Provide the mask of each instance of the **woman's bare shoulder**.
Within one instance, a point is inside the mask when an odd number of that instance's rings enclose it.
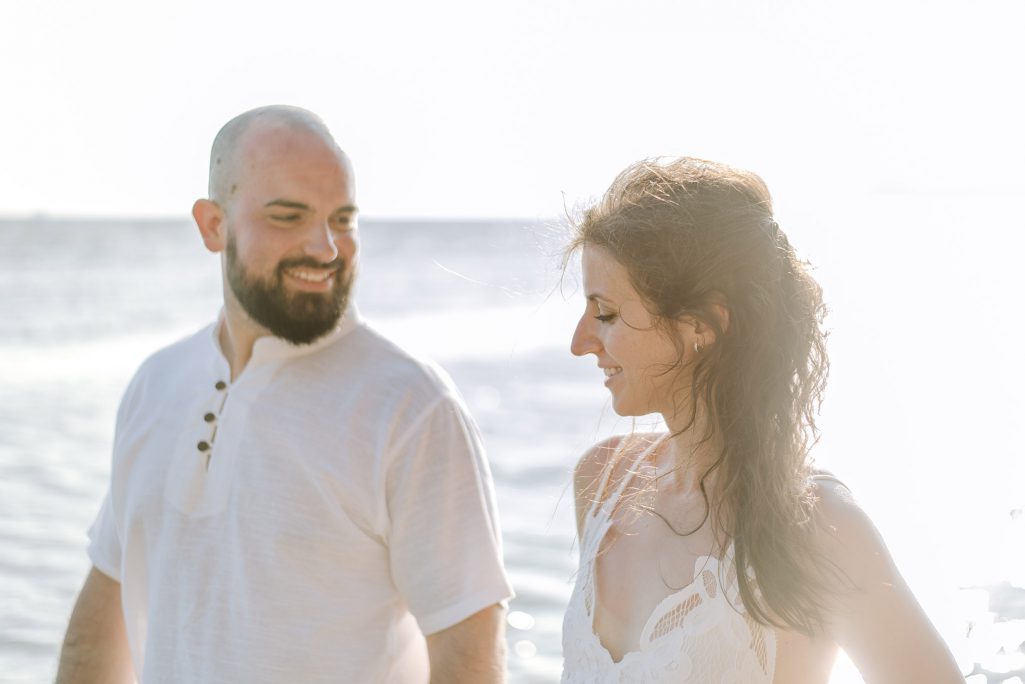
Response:
[[[874,570],[881,570],[880,562],[887,571],[892,569],[892,562],[883,540],[872,520],[859,504],[848,486],[831,475],[813,477],[815,535],[816,534],[822,550],[830,561],[846,571],[855,582],[872,565],[878,566]]]
[[[588,449],[579,459],[574,470],[574,478],[577,492],[596,485],[605,469],[628,435],[615,435],[599,442]]]
[[[582,532],[584,515],[595,502],[602,500],[605,491],[614,489],[626,474],[629,467],[638,453],[651,443],[651,437],[646,435],[623,434],[610,437],[597,443],[587,450],[578,461],[574,473],[574,488],[577,514],[578,532]],[[611,468],[607,479],[602,476]],[[606,486],[600,487],[604,478]]]

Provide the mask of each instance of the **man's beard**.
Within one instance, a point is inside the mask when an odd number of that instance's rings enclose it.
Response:
[[[267,279],[251,276],[239,260],[234,236],[229,234],[226,247],[226,270],[229,286],[242,307],[253,320],[276,336],[298,345],[309,344],[334,329],[347,306],[353,278],[351,273],[347,274],[345,260],[341,257],[327,264],[308,258],[286,260],[279,263],[272,277]],[[326,293],[302,292],[288,293],[284,281],[284,271],[302,267],[320,270],[332,269],[336,271],[332,290]]]

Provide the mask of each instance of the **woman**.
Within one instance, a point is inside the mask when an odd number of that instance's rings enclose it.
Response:
[[[873,525],[839,480],[811,468],[807,454],[816,436],[814,418],[828,371],[821,293],[774,220],[769,192],[758,175],[716,163],[687,158],[666,162],[641,162],[620,174],[600,202],[585,212],[568,254],[581,252],[586,308],[573,336],[572,353],[596,356],[617,414],[631,416],[660,413],[668,434],[620,436],[596,445],[580,460],[574,477],[582,563],[564,624],[565,682],[826,683],[839,646],[848,652],[868,682],[962,682],[957,666],[898,572]]]

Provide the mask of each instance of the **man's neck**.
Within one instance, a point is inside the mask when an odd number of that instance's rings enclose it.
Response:
[[[222,352],[229,364],[232,382],[240,375],[251,359],[256,341],[260,338],[270,335],[269,331],[253,321],[245,314],[237,310],[230,303],[226,302],[223,316],[218,333],[218,339]]]

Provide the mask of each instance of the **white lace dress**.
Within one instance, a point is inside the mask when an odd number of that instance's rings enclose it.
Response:
[[[775,632],[753,620],[744,612],[737,585],[732,541],[728,546],[722,560],[709,556],[697,558],[693,582],[665,598],[650,615],[641,633],[639,650],[626,653],[620,661],[614,661],[592,629],[595,600],[595,561],[600,545],[611,525],[611,512],[632,475],[627,475],[606,501],[594,504],[585,519],[577,583],[569,603],[563,626],[564,684],[590,684],[635,682],[649,684],[771,684],[774,675],[776,647]],[[629,472],[633,473],[654,444],[638,458]],[[597,491],[604,491],[607,471]]]

